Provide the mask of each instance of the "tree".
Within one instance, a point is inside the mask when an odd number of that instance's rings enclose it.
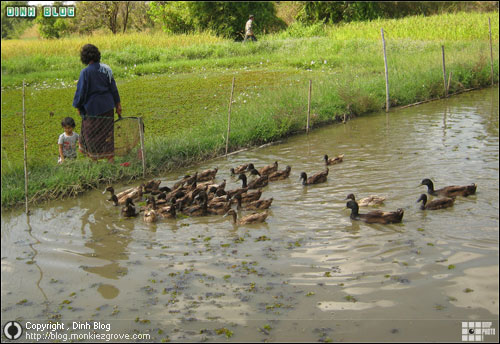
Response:
[[[125,33],[130,23],[130,19],[134,16],[133,13],[137,8],[137,11],[144,11],[145,7],[144,2],[122,1],[81,1],[76,3],[78,16],[78,22],[75,29],[82,34],[88,34],[100,28],[108,28],[114,35],[120,31]]]
[[[264,32],[272,32],[286,27],[284,21],[277,17],[274,3],[270,2],[251,2],[195,1],[197,2],[183,1],[176,2],[170,1],[164,1],[162,2],[151,2],[149,13],[155,21],[161,24],[164,31],[173,33],[210,30],[224,37],[237,39],[242,37],[246,21],[248,20],[249,14],[255,14],[255,19],[254,32],[258,34]]]
[[[2,1],[1,4],[1,39],[9,39],[18,38],[26,29],[34,24],[34,18],[25,18],[11,17],[7,17],[6,7],[17,6],[28,7],[28,1]]]
[[[38,29],[41,37],[50,39],[51,38],[59,38],[66,34],[68,30],[68,20],[72,20],[69,18],[45,17],[41,14],[43,10],[40,5],[37,10],[39,14],[35,21],[39,24]],[[58,7],[63,6],[64,2],[55,1],[52,6]]]

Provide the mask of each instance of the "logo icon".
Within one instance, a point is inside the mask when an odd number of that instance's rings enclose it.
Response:
[[[23,332],[23,328],[22,327],[18,322],[14,321],[10,321],[5,324],[3,330],[5,337],[11,340],[16,340],[20,338]]]
[[[471,342],[469,341],[481,342],[485,340],[485,336],[495,335],[496,329],[492,326],[492,322],[474,322],[462,322],[462,342],[466,341]]]

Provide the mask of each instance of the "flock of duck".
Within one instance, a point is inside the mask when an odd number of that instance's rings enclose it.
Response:
[[[205,170],[192,176],[186,175],[171,187],[166,186],[160,187],[161,181],[154,179],[140,185],[116,194],[112,186],[107,187],[103,193],[110,192],[112,197],[108,201],[114,202],[115,206],[124,205],[120,213],[125,217],[137,217],[141,212],[145,222],[150,223],[155,222],[162,218],[176,218],[178,213],[188,216],[198,216],[217,215],[232,216],[233,223],[241,225],[266,221],[268,215],[267,209],[272,205],[273,198],[261,199],[263,188],[271,182],[282,180],[290,176],[291,166],[286,166],[285,170],[278,170],[278,161],[258,169],[251,163],[241,165],[230,170],[232,176],[238,176],[237,181],[241,181],[241,187],[225,191],[226,179],[220,184],[213,183],[219,168]],[[352,193],[346,196],[347,203],[346,207],[351,209],[350,219],[373,223],[387,224],[401,222],[405,211],[400,208],[393,212],[376,210],[365,213],[359,213],[359,207],[379,205],[384,202],[385,198],[373,195],[357,201]],[[426,178],[422,180],[421,185],[427,186],[427,193],[432,196],[437,196],[441,197],[429,201],[426,194],[421,194],[417,201],[422,203],[421,210],[432,210],[441,209],[453,206],[457,196],[468,196],[476,193],[477,184],[460,186],[452,185],[435,190],[432,180]],[[326,182],[329,171],[328,166],[343,162],[344,155],[342,154],[333,158],[324,155],[326,170],[316,173],[309,177],[304,171],[299,175],[304,186]],[[266,210],[262,212],[253,212],[238,219],[237,212],[232,208],[234,204],[237,210]],[[146,195],[146,204],[137,209],[133,201],[142,201]]]

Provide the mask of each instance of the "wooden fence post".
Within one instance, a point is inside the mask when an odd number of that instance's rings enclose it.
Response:
[[[312,80],[309,80],[308,100],[308,108],[307,117],[306,130],[306,134],[308,134],[309,130],[310,117],[310,113],[311,97],[312,84]]]
[[[145,154],[144,145],[144,129],[143,131],[144,126],[143,124],[142,117],[139,117],[139,131],[140,137],[141,151],[141,155],[143,171],[143,178],[145,178],[146,174]]]
[[[384,58],[385,68],[385,72],[386,92],[386,112],[390,111],[389,110],[389,90],[388,73],[388,69],[386,53],[386,46],[385,41],[383,28],[381,28],[381,32],[383,45]]]
[[[491,24],[491,20],[492,19],[488,18],[489,24],[489,31],[490,49],[490,56],[491,74],[491,85],[494,85],[494,79],[493,60],[493,56],[492,43]]]
[[[230,128],[231,110],[231,106],[233,98],[234,88],[235,82],[235,78],[233,75],[231,93],[230,98],[228,114],[228,126],[226,140],[226,146],[225,153],[226,157],[228,153],[228,145],[230,132]]]
[[[446,76],[445,60],[445,56],[444,45],[442,45],[442,57],[443,71],[443,75],[444,87],[445,97],[449,96],[448,95],[447,89]]]
[[[26,214],[29,214],[28,201],[28,179],[27,158],[27,142],[26,135],[25,104],[25,81],[23,80],[22,104],[23,114],[23,128],[24,150],[24,163],[25,185],[25,208]]]

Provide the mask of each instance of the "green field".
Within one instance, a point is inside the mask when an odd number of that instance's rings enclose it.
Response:
[[[92,164],[82,157],[75,162],[57,166],[57,137],[62,131],[60,124],[62,117],[71,116],[76,119],[78,133],[80,120],[71,105],[79,72],[84,66],[80,63],[78,51],[83,44],[90,42],[98,46],[102,53],[102,61],[112,67],[122,100],[124,116],[142,116],[146,127],[146,145],[148,173],[158,173],[163,170],[224,153],[227,115],[232,76],[236,79],[231,128],[230,150],[271,141],[305,128],[308,80],[312,80],[313,86],[311,110],[313,125],[328,122],[343,114],[358,115],[385,108],[384,65],[380,32],[383,26],[387,45],[391,107],[444,96],[443,84],[441,46],[445,45],[447,73],[452,72],[450,92],[475,87],[485,87],[491,84],[488,18],[492,20],[494,63],[494,82],[498,83],[498,13],[460,13],[429,17],[411,17],[399,20],[384,20],[329,27],[318,25],[306,27],[294,23],[286,32],[260,37],[257,43],[240,43],[224,40],[209,34],[173,36],[160,33],[116,35],[41,41],[2,41],[2,206],[14,205],[24,200],[23,146],[22,139],[22,80],[26,80],[26,109],[31,201],[35,201],[74,193],[97,186],[101,182],[142,176],[141,162],[124,158],[133,164],[128,168],[104,163]]]

